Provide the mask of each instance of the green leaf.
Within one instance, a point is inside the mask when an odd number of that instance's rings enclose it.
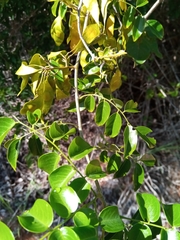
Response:
[[[55,141],[60,140],[64,134],[64,133],[57,122],[53,122],[49,129],[49,134],[52,140],[53,139]]]
[[[180,204],[176,203],[172,204],[164,204],[162,205],[163,207],[164,212],[168,221],[171,226],[176,227],[180,227]]]
[[[73,223],[74,221],[75,226],[79,227],[83,226],[87,226],[90,225],[90,220],[86,215],[86,214],[80,211],[76,212],[73,218]]]
[[[98,126],[101,126],[105,124],[109,117],[111,110],[111,108],[108,102],[106,101],[101,101],[97,107],[95,115],[95,121]]]
[[[78,136],[74,138],[70,144],[68,149],[68,153],[71,159],[72,158],[74,160],[79,160],[86,156],[88,154],[93,151],[93,147],[88,144],[90,143],[88,143],[83,139],[80,137]]]
[[[160,236],[160,240],[180,240],[180,233],[175,229],[162,229],[161,232]]]
[[[72,166],[68,165],[64,165],[60,167],[55,170],[50,174],[48,179],[50,184],[51,188],[55,188],[62,187],[66,186],[72,178],[76,172]]]
[[[155,226],[162,226],[161,215],[157,221],[152,224],[154,224],[153,226],[149,226],[150,229],[152,233],[152,239],[156,239],[156,236],[160,234],[161,230],[162,229]],[[137,210],[137,211],[134,215],[130,223],[130,224],[134,225],[138,223],[136,221],[132,221],[134,220],[143,221],[143,220],[140,214],[139,210]]]
[[[69,186],[73,188],[77,194],[82,204],[85,201],[89,194],[91,187],[90,183],[89,183],[84,179],[86,178],[81,177],[83,178],[77,178],[72,181]]]
[[[131,161],[128,159],[127,159],[123,161],[120,166],[118,170],[114,175],[114,178],[117,178],[122,177],[126,175],[127,175],[127,174],[129,171],[131,167]]]
[[[63,218],[67,218],[71,215],[70,214],[76,211],[78,207],[79,202],[80,202],[78,197],[75,191],[71,187],[67,186],[66,187],[58,188],[53,189],[50,194],[50,203],[52,207],[56,212],[57,214]]]
[[[137,144],[137,139],[138,141],[137,135],[137,131],[133,129],[134,128],[130,125],[127,125],[124,131],[124,157],[125,159],[132,155],[136,148]]]
[[[149,45],[149,40],[146,36],[142,35],[138,40],[134,42],[131,36],[128,39],[126,46],[127,50],[126,50],[129,55],[139,64],[143,64],[148,58],[149,57],[151,52],[148,45]]]
[[[128,233],[128,240],[152,240],[152,234],[150,229],[147,225],[138,223],[134,225],[133,226]]]
[[[53,221],[53,212],[51,206],[45,200],[41,199],[37,199],[31,209],[24,212],[22,215],[18,216],[18,220],[21,226],[28,231],[36,233],[41,233],[47,230],[51,225]]]
[[[141,35],[143,34],[145,27],[145,20],[142,16],[138,15],[139,16],[135,17],[135,19],[133,23],[132,33],[132,37],[134,42],[138,40]]]
[[[132,5],[130,5],[125,13],[123,17],[123,27],[128,28],[131,26],[134,21],[136,10]]]
[[[37,135],[33,134],[31,138],[30,138],[28,143],[29,149],[32,154],[36,156],[38,156],[42,155],[43,152],[42,147],[42,143],[40,139]]]
[[[106,173],[102,171],[100,164],[101,163],[97,160],[93,160],[87,165],[86,170],[86,176],[93,179],[97,179],[102,178],[106,176]]]
[[[137,9],[139,7],[145,6],[144,5],[148,4],[149,1],[147,0],[136,0],[136,5]]]
[[[136,199],[139,206],[139,210],[142,218],[143,218],[144,221],[155,222],[159,219],[160,215],[160,204],[158,200],[154,195],[147,193],[137,193],[136,195]]]
[[[113,101],[115,105],[118,109],[122,109],[123,105],[123,103],[120,99],[112,98]]]
[[[115,206],[110,206],[105,208],[100,212],[99,216],[101,223],[102,228],[107,232],[112,233],[118,232],[123,230],[124,228],[124,224],[120,217],[118,210],[119,209]]]
[[[95,108],[95,100],[93,96],[90,96],[86,97],[86,98],[84,102],[85,107],[89,112],[93,112]]]
[[[16,123],[12,118],[4,117],[0,117],[0,146],[6,136]]]
[[[7,153],[7,157],[8,161],[13,169],[16,170],[18,155],[19,155],[20,141],[21,143],[20,139],[15,139],[12,141],[11,142],[8,147]]]
[[[139,112],[137,109],[138,103],[133,101],[134,100],[130,100],[126,102],[124,108],[124,112],[133,113]]]
[[[101,152],[99,157],[100,161],[104,163],[109,161],[109,159],[108,152],[105,150]]]
[[[54,1],[54,2],[51,8],[51,12],[54,17],[58,16],[57,15],[57,9],[59,5],[59,1]]]
[[[57,167],[60,160],[60,155],[55,152],[51,152],[53,153],[49,153],[43,154],[43,155],[39,157],[38,162],[38,167],[43,170],[49,174],[51,174]]]
[[[114,113],[110,116],[105,125],[105,134],[110,137],[112,138],[116,137],[119,133],[122,125],[122,119],[119,113],[115,112],[117,113]]]
[[[118,153],[114,153],[116,154],[113,154],[110,158],[108,162],[107,169],[108,173],[113,173],[117,171],[118,171],[119,167],[120,169],[121,163],[121,158],[119,154]]]
[[[37,109],[33,112],[27,111],[26,115],[27,113],[27,118],[28,122],[32,125],[38,122],[41,117],[41,110],[39,109]]]
[[[94,226],[98,226],[99,222],[99,220],[97,216],[95,211],[93,209],[89,208],[86,208],[84,207],[80,209],[74,216],[74,220],[75,226],[84,226],[89,225]]]
[[[7,226],[8,225],[4,224],[1,220],[0,222],[0,239],[3,240],[15,240],[14,236],[12,232]]]
[[[154,20],[150,19],[152,20],[147,20],[147,21],[146,23],[149,28],[149,32],[150,30],[154,36],[155,35],[158,39],[162,40],[164,35],[164,31],[163,26],[156,20]],[[147,31],[147,26],[146,29]]]
[[[156,142],[156,140],[154,138],[150,137],[149,137],[146,135],[150,133],[153,131],[149,128],[144,126],[139,126],[134,128],[136,129],[138,134],[147,144],[150,148],[153,148],[155,146]]]
[[[73,229],[79,237],[82,240],[97,240],[99,239],[97,235],[96,230],[93,226],[82,226],[78,227],[73,227]]]
[[[140,161],[142,161],[146,166],[150,166],[150,167],[155,165],[156,160],[152,154],[147,154],[143,155],[140,159]]]
[[[67,5],[62,2],[61,3],[59,9],[59,14],[62,20],[63,18],[64,20],[65,15],[67,11]]]
[[[140,164],[136,163],[135,166],[133,177],[134,190],[137,191],[143,183],[144,181],[144,170],[143,168]]]
[[[60,229],[55,229],[51,234],[48,239],[49,240],[80,240],[80,239],[76,233],[69,227],[63,227]]]

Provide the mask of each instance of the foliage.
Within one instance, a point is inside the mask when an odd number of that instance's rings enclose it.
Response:
[[[180,205],[176,203],[171,205],[163,204],[152,194],[137,192],[136,196],[138,207],[136,214],[125,223],[125,217],[120,215],[117,206],[107,206],[98,180],[112,174],[115,179],[125,176],[131,169],[133,173],[134,190],[137,191],[144,182],[144,166],[154,166],[155,162],[154,156],[148,154],[142,155],[138,152],[137,145],[140,138],[149,148],[153,148],[157,141],[149,135],[152,130],[145,126],[133,126],[129,119],[129,114],[138,114],[138,103],[131,99],[126,102],[115,97],[114,93],[123,83],[121,71],[122,59],[128,57],[133,59],[136,64],[143,64],[152,53],[161,58],[157,42],[163,38],[163,27],[157,20],[145,18],[140,9],[148,4],[148,0],[137,0],[135,5],[122,1],[91,1],[66,1],[52,0],[53,4],[51,8],[52,13],[55,18],[51,26],[51,35],[56,45],[62,47],[58,51],[52,52],[45,57],[38,53],[34,54],[28,63],[24,61],[15,74],[22,78],[19,95],[29,86],[34,96],[25,103],[20,112],[27,117],[27,125],[16,118],[0,117],[0,143],[2,143],[10,131],[19,123],[22,127],[22,133],[5,142],[9,164],[16,170],[18,156],[22,141],[29,136],[29,150],[37,159],[38,167],[48,173],[48,181],[51,188],[48,201],[37,199],[31,208],[17,217],[21,226],[28,231],[35,233],[44,233],[42,239],[100,239],[155,239],[159,233],[162,239],[179,239],[180,233],[174,228],[180,226],[179,210]],[[45,121],[44,117],[49,111],[55,99],[69,98],[73,88],[75,93],[74,101],[66,111],[77,113],[78,124],[59,121],[51,123]],[[86,111],[94,114],[94,120],[97,126],[104,129],[103,140],[93,146],[86,140],[82,130],[81,117],[81,111]],[[10,230],[4,223],[0,222],[3,229],[0,233],[1,239],[14,239]],[[161,211],[162,209],[171,227],[167,229],[161,222]],[[57,226],[52,227],[54,211],[62,220]],[[84,172],[81,172],[75,163],[84,158]],[[118,145],[111,142],[117,136],[122,133],[122,143]],[[68,142],[68,148],[66,153],[61,149],[60,143],[64,140]],[[102,203],[101,210],[95,206],[98,199]],[[89,154],[95,151],[96,159],[90,159]],[[60,159],[66,159],[66,164],[59,166]],[[72,220],[72,227],[67,226],[68,220]]]

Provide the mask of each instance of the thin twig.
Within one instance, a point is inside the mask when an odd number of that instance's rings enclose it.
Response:
[[[158,5],[164,1],[165,0],[157,0],[148,12],[144,15],[144,19],[148,19],[148,18],[157,7]]]
[[[80,19],[81,10],[82,6],[83,0],[81,0],[79,1],[78,10],[77,24],[78,32],[79,36],[85,48],[90,55],[93,61],[94,61],[95,56],[94,55],[91,51],[83,37],[81,32]],[[85,27],[84,28],[85,30]]]

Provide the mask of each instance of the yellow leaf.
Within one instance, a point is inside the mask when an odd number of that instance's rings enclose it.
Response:
[[[113,1],[111,0],[101,0],[101,11],[104,21],[104,27],[105,25],[105,24],[107,16],[107,9],[108,5]]]
[[[121,75],[121,73],[119,69],[117,69],[112,78],[110,82],[110,88],[111,92],[113,92],[118,89],[119,89],[122,84]]]
[[[91,24],[87,26],[83,34],[83,37],[87,44],[89,44],[93,42],[100,34],[100,30],[98,24]]]
[[[123,10],[121,11],[126,11],[127,9],[127,5],[125,0],[119,0],[119,4],[121,9]]]
[[[90,12],[93,18],[98,25],[99,23],[99,6],[97,0],[83,0],[83,2],[88,11]]]
[[[89,63],[86,59],[87,55],[88,57],[88,52],[85,50],[84,49],[81,53],[80,59],[80,63],[83,68]]]
[[[36,109],[40,109],[42,113],[43,114],[47,114],[52,104],[54,97],[54,92],[51,86],[48,81],[49,80],[44,80],[44,82],[43,80],[38,88],[36,96],[35,95],[34,99],[33,99],[26,103],[24,105],[20,112],[22,114],[26,114],[27,111],[31,111],[32,112],[36,110]]]
[[[39,71],[41,69],[34,68],[30,66],[28,66],[26,62],[22,62],[21,66],[20,67],[16,72],[15,74],[19,76],[24,76],[33,74]]]
[[[70,93],[71,87],[71,83],[70,85],[69,80],[68,78],[64,80],[64,82],[59,85],[56,85],[56,99],[60,100],[61,99],[68,97]]]
[[[100,30],[98,24],[92,24],[88,25],[84,31],[82,37],[83,35],[83,38],[87,44],[89,44],[93,42],[97,37],[99,37],[100,34]],[[81,40],[80,40],[76,46],[74,50],[74,52],[78,52],[84,50],[84,46]]]
[[[106,32],[109,38],[113,36],[114,34],[114,27],[115,19],[113,15],[110,15],[107,20],[106,25]]]
[[[60,16],[58,16],[58,18],[57,16],[52,24],[51,29],[51,36],[54,40],[57,46],[60,46],[64,40],[64,27],[62,23],[62,20]]]

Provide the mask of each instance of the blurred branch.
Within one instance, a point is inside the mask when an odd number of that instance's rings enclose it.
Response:
[[[151,8],[144,16],[145,19],[147,19],[158,6],[158,5],[164,1],[165,0],[157,0]]]

